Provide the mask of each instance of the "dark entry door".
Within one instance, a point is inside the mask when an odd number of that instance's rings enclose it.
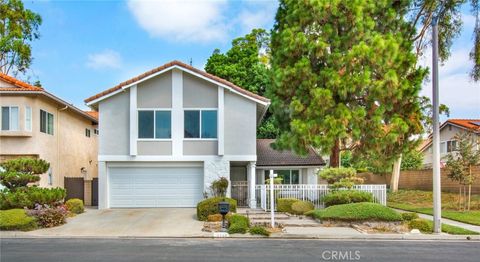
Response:
[[[91,191],[91,196],[92,206],[98,206],[98,178],[93,178],[91,186],[92,186]]]

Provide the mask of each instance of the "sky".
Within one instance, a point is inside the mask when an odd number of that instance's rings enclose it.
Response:
[[[231,40],[244,35],[254,28],[264,28],[268,30],[272,28],[278,3],[274,0],[238,1],[217,0],[141,1],[30,1],[24,1],[25,7],[40,14],[43,20],[40,30],[41,37],[32,43],[33,64],[26,77],[31,83],[39,79],[45,89],[83,109],[87,109],[82,100],[128,79],[173,60],[179,60],[202,69],[215,48],[225,51],[231,47]],[[450,118],[480,118],[480,84],[470,80],[468,73],[472,66],[472,61],[467,57],[473,45],[474,18],[469,12],[469,7],[465,6],[462,10],[463,29],[460,36],[454,40],[451,57],[440,69],[440,102],[450,107]],[[427,50],[419,64],[431,66],[431,50]],[[431,81],[426,79],[421,95],[431,96]]]

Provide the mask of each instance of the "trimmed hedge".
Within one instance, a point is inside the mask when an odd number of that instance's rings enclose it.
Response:
[[[228,233],[231,234],[238,233],[245,234],[247,231],[249,227],[249,220],[246,216],[235,214],[231,216],[229,220],[229,226]]]
[[[405,213],[401,213],[401,215],[403,219],[403,220],[407,221],[411,221],[415,219],[418,219],[419,217],[420,216],[416,213],[411,212],[407,212]]]
[[[265,229],[267,228],[259,226],[254,226],[249,229],[249,233],[252,235],[257,235],[270,236],[270,232]]]
[[[0,230],[15,230],[28,231],[36,229],[37,227],[36,219],[26,214],[25,210],[21,209],[11,209],[9,210],[0,210]]]
[[[323,198],[324,203],[326,207],[337,205],[353,203],[368,202],[373,202],[373,196],[371,193],[367,192],[360,191],[354,190],[339,190],[341,191],[336,191],[326,195]]]
[[[355,221],[402,221],[403,219],[401,215],[394,210],[379,204],[373,203],[355,203],[339,205],[332,206],[325,209],[319,209],[305,213],[308,215],[320,220]]]
[[[298,202],[294,202],[291,207],[292,211],[293,214],[298,215],[302,215],[307,212],[314,209],[314,207],[313,203],[306,201],[296,201]]]
[[[84,212],[84,204],[82,200],[77,198],[73,198],[66,201],[65,205],[68,211],[69,211],[75,214],[80,214]]]
[[[25,207],[30,209],[34,208],[36,204],[41,205],[46,205],[53,206],[61,204],[66,195],[65,189],[59,188],[49,188],[31,187],[26,188],[22,188],[15,191],[4,190],[0,192],[0,209],[3,210],[18,208],[25,208]]]
[[[295,198],[281,198],[277,199],[277,211],[279,212],[283,212],[292,213],[292,204],[299,201],[301,201]]]
[[[202,201],[197,204],[197,219],[201,221],[205,221],[207,220],[209,215],[216,214],[220,213],[219,212],[218,207],[218,203],[221,202],[226,201],[224,202],[229,202],[230,206],[230,212],[236,212],[237,205],[237,201],[233,199],[224,197],[212,197],[214,198],[209,198]]]

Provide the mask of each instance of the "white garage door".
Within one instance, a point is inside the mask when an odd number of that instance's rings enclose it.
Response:
[[[159,168],[155,167],[111,167],[109,170],[109,195],[110,207],[114,208],[123,207],[195,207],[198,202],[202,199],[203,185],[203,168],[199,167],[163,167]]]

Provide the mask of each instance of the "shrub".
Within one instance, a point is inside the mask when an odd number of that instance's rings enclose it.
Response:
[[[278,199],[277,200],[277,211],[279,212],[283,212],[292,213],[292,204],[296,202],[300,201],[300,200],[293,198],[280,198]]]
[[[253,235],[257,235],[270,236],[270,232],[265,229],[267,228],[259,226],[254,226],[249,229],[249,233]]]
[[[356,170],[353,168],[348,168],[341,167],[337,168],[326,168],[321,170],[319,174],[321,178],[326,179],[331,188],[352,188],[355,184],[359,184],[363,183],[363,179],[356,176]]]
[[[292,211],[292,213],[298,215],[302,215],[307,212],[314,209],[314,207],[313,203],[306,201],[296,201],[298,202],[294,202],[291,207]]]
[[[35,218],[27,215],[24,209],[12,209],[8,210],[4,210],[0,211],[0,230],[15,230],[28,231],[33,230],[37,228],[37,224]]]
[[[213,181],[210,187],[213,193],[214,197],[225,197],[226,193],[229,183],[228,179],[224,177],[221,177],[217,180]]]
[[[246,233],[249,227],[249,219],[246,217],[241,215],[235,214],[231,216],[229,220],[229,226],[228,233],[231,234],[238,233],[242,233],[242,234]]]
[[[354,190],[339,190],[341,191],[336,191],[329,194],[324,197],[323,200],[326,207],[336,205],[353,203],[366,202],[373,202],[373,196],[371,193],[367,192],[360,191]]]
[[[51,188],[30,187],[18,189],[14,191],[8,190],[4,190],[0,192],[0,209],[4,210],[16,208],[26,208],[30,209],[34,208],[36,204],[43,205],[48,205],[52,206],[61,204],[66,195],[66,191],[61,188]]]
[[[408,222],[408,227],[411,229],[417,229],[421,231],[423,233],[431,233],[433,230],[432,224],[427,220],[423,219],[417,219],[414,219]]]
[[[0,183],[10,190],[14,191],[19,188],[27,187],[28,184],[39,181],[40,179],[39,175],[45,173],[49,168],[50,164],[44,160],[40,159],[26,158],[19,158],[10,160],[0,165],[5,170],[0,173]]]
[[[209,222],[219,222],[223,220],[221,219],[223,219],[221,214],[211,214],[213,215],[208,215],[207,220]],[[225,220],[229,220],[232,214],[230,213],[229,213],[225,216]]]
[[[419,217],[417,213],[409,212],[404,212],[406,213],[401,213],[401,215],[404,221],[411,221],[415,219],[418,219]]]
[[[66,223],[66,219],[68,212],[65,206],[51,207],[47,205],[36,205],[35,209],[29,210],[27,211],[29,215],[36,217],[39,225],[46,228],[61,225]]]
[[[69,211],[75,214],[80,214],[84,212],[84,205],[82,200],[77,198],[72,198],[74,199],[68,199],[70,200],[66,201],[65,205],[68,211]]]
[[[355,203],[339,205],[332,206],[322,210],[318,209],[311,212],[307,212],[306,214],[320,220],[327,220],[350,221],[402,221],[402,217],[399,213],[394,210],[379,204],[373,203],[368,203],[364,202],[362,203]]]
[[[230,198],[218,197],[212,197],[214,198],[209,198],[202,201],[197,204],[197,216],[198,220],[203,221],[207,220],[208,216],[214,214],[218,214],[219,212],[218,207],[218,203],[224,201],[229,202],[230,206],[230,212],[236,212],[237,203],[236,200]]]

